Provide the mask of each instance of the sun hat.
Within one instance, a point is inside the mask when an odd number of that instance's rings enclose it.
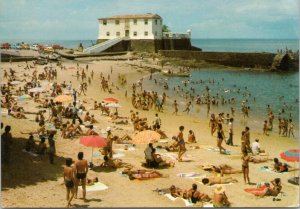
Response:
[[[223,186],[219,185],[218,185],[214,191],[216,194],[221,194],[225,192],[225,188]]]

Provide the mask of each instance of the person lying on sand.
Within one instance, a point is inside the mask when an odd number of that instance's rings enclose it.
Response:
[[[94,130],[92,129],[94,128],[93,125],[90,125],[88,130],[84,133],[82,135],[88,136],[93,135],[100,135]]]
[[[245,189],[245,191],[254,194],[256,196],[264,197],[265,196],[276,196],[281,192],[282,188],[281,182],[280,178],[276,178],[270,182],[272,184],[266,183],[262,186],[259,188],[251,188]]]
[[[265,156],[261,156],[255,155],[257,156],[250,156],[249,161],[250,162],[257,163],[266,162],[270,160],[271,160],[273,159]]]
[[[163,160],[160,154],[156,154],[156,150],[154,147],[152,150],[152,154],[154,161],[157,166],[157,167],[162,166],[162,167],[166,166],[169,167],[173,167],[175,164],[176,163],[171,161],[169,162],[165,162],[167,161]]]
[[[8,115],[9,115],[15,118],[20,119],[27,119],[27,118],[23,112],[19,111],[12,111],[10,108],[8,111]]]
[[[221,164],[217,166],[211,165],[206,165],[202,166],[204,171],[210,171],[218,173],[220,173],[222,177],[224,173],[225,174],[231,174],[242,173],[242,170],[237,170],[232,168],[230,165],[226,164]]]
[[[128,169],[132,169],[133,167],[134,166],[128,163],[122,162],[122,160],[121,159],[117,159],[109,158],[106,154],[104,157],[104,162],[100,165],[101,167],[118,168],[122,168],[124,167]]]
[[[95,177],[91,179],[90,178],[86,178],[86,184],[87,186],[91,186],[98,182],[99,182],[99,181],[98,177]],[[81,186],[82,186],[81,182],[80,181],[78,185]]]
[[[208,186],[216,184],[221,184],[236,183],[238,182],[238,180],[231,177],[207,177],[209,178],[204,178],[201,180],[204,185],[208,185]]]
[[[275,172],[279,172],[279,173],[292,171],[299,170],[299,168],[294,168],[289,165],[285,163],[280,162],[278,159],[279,158],[274,158],[274,165],[273,169]]]
[[[201,193],[197,190],[197,184],[193,184],[191,189],[187,190],[186,189],[183,193],[183,197],[184,199],[188,199],[193,203],[195,204],[196,203],[199,201],[206,201],[206,202],[211,200],[211,199],[207,194]]]
[[[170,193],[174,198],[178,197],[182,197],[183,195],[183,190],[177,187],[174,186],[176,185],[171,185],[170,189]]]
[[[122,174],[128,174],[130,180],[138,179],[140,180],[144,180],[154,178],[159,178],[164,176],[156,170],[135,170],[127,169],[123,171],[122,170]]]

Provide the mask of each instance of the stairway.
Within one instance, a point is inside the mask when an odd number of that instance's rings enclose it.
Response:
[[[83,50],[84,53],[89,54],[103,52],[105,50],[118,43],[125,39],[124,37],[120,37],[112,39],[111,39],[101,43],[87,48]]]

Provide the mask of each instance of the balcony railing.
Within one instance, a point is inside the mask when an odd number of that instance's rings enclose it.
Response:
[[[191,37],[191,33],[181,33],[167,32],[163,32],[163,38],[166,39],[190,39]]]

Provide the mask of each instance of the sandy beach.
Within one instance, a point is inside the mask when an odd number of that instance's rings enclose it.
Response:
[[[185,154],[191,158],[192,162],[176,162],[174,167],[158,170],[167,177],[141,181],[137,180],[130,181],[128,177],[121,174],[122,168],[115,170],[104,170],[97,167],[88,171],[88,178],[98,177],[100,182],[108,186],[107,190],[87,192],[87,201],[82,201],[82,192],[79,188],[78,198],[72,201],[73,207],[184,207],[185,203],[180,199],[173,201],[153,191],[157,189],[168,188],[173,184],[184,189],[189,189],[193,183],[197,183],[199,190],[211,196],[215,188],[203,185],[193,179],[178,177],[177,174],[194,172],[211,177],[213,174],[203,170],[200,166],[206,163],[217,165],[223,163],[229,164],[236,169],[241,169],[242,162],[241,157],[241,132],[246,128],[237,121],[234,124],[234,146],[222,145],[227,149],[231,151],[231,155],[222,155],[207,149],[208,146],[216,147],[216,133],[211,137],[209,126],[209,117],[201,118],[195,115],[188,115],[180,110],[177,116],[172,114],[173,110],[172,106],[165,106],[163,112],[158,113],[162,123],[162,129],[168,137],[167,141],[171,141],[172,136],[177,135],[179,126],[185,126],[184,137],[187,141],[188,130],[194,130],[197,144],[186,144],[187,151]],[[63,167],[65,163],[65,158],[70,157],[76,161],[78,151],[83,151],[85,160],[91,161],[92,149],[79,143],[79,138],[63,139],[60,131],[55,135],[56,147],[56,156],[54,160],[54,165],[49,164],[48,155],[41,157],[34,157],[22,151],[29,134],[20,133],[36,130],[39,124],[34,121],[36,114],[26,114],[27,119],[16,119],[7,115],[7,109],[2,108],[1,121],[5,125],[11,125],[13,140],[10,165],[2,165],[2,207],[66,207],[66,191],[63,179]],[[112,127],[112,134],[121,135],[125,133],[134,137],[133,124],[117,125],[111,122],[110,117],[102,115],[100,110],[91,110],[95,101],[100,102],[103,98],[110,97],[117,98],[121,107],[117,110],[120,116],[130,117],[130,110],[139,112],[140,117],[146,117],[151,126],[157,112],[153,108],[148,111],[134,109],[131,103],[132,84],[145,76],[149,76],[150,72],[144,69],[145,60],[125,61],[103,60],[95,61],[84,59],[78,62],[81,68],[89,65],[87,76],[94,70],[94,77],[87,89],[87,96],[81,95],[77,99],[81,101],[87,109],[99,122],[94,125],[97,132],[105,131],[107,127]],[[273,201],[273,197],[268,196],[260,198],[244,191],[245,188],[256,188],[256,185],[244,185],[243,174],[224,175],[238,179],[238,183],[225,185],[227,195],[233,207],[285,207],[299,205],[299,186],[288,183],[289,178],[299,175],[299,171],[283,173],[267,172],[259,169],[263,166],[272,167],[272,161],[256,164],[250,163],[250,179],[252,183],[269,182],[275,178],[281,178],[282,184],[282,193],[276,197],[281,201]],[[268,137],[262,135],[261,131],[254,131],[250,129],[252,143],[254,139],[259,138],[261,147],[266,150],[270,158],[278,157],[283,163],[285,161],[279,157],[282,151],[299,147],[298,140],[291,138],[278,136],[277,129],[277,121],[275,118],[274,129]],[[137,169],[144,169],[141,165],[144,161],[144,150],[147,144],[137,144],[134,151],[120,151],[125,145],[114,144],[114,152],[125,154],[121,158],[124,162],[131,163]],[[58,76],[56,82],[60,83],[72,81],[73,88],[79,89],[80,81],[76,77],[76,61],[63,60],[61,64],[67,68],[63,70],[56,66]],[[31,76],[34,69],[24,70],[26,62],[1,63],[1,82],[6,83],[7,79],[3,77],[4,69],[9,72],[10,67],[16,71],[16,75],[22,79],[24,71]],[[111,80],[119,89],[112,87],[113,94],[100,90],[100,72],[106,78],[110,74]],[[37,104],[32,99],[18,102],[28,112],[38,112]],[[126,77],[128,83],[122,87],[117,79],[119,75]],[[93,161],[95,165],[100,165],[103,161],[103,156],[96,156]],[[228,137],[228,126],[223,124],[226,140]],[[36,65],[37,72],[43,72],[43,65]],[[158,153],[166,154],[165,150],[159,149]],[[200,146],[200,149],[192,149],[191,146]],[[47,110],[46,120],[49,116],[49,110]],[[161,145],[164,143],[158,143],[153,146]],[[133,64],[142,67],[132,67]],[[49,90],[51,85],[45,85]],[[145,86],[144,90],[151,90]],[[124,95],[127,90],[127,99]],[[30,61],[28,65],[34,65]],[[288,164],[295,166],[293,162]],[[162,156],[166,159],[172,159]]]

